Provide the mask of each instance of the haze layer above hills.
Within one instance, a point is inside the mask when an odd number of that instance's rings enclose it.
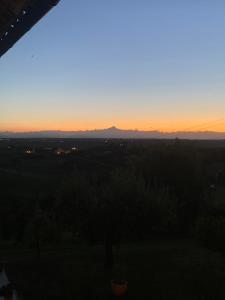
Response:
[[[125,130],[117,128],[115,126],[105,129],[90,130],[84,131],[63,131],[57,130],[43,131],[21,132],[12,132],[8,131],[6,132],[0,131],[0,138],[114,138],[137,139],[172,139],[176,138],[187,139],[225,139],[225,132],[204,131],[194,132],[191,131],[187,132],[178,131],[176,132],[168,132],[152,131],[130,130]]]

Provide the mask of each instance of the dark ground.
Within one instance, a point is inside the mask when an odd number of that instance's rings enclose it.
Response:
[[[225,258],[219,253],[210,251],[191,240],[177,240],[156,240],[152,242],[122,245],[119,251],[115,249],[116,255],[116,262],[123,266],[124,273],[129,283],[129,291],[125,299],[157,299],[167,300],[171,299],[175,300],[182,299],[188,300],[197,299],[224,299],[225,291]],[[1,251],[2,257],[7,261],[6,268],[8,275],[22,297],[22,299],[96,299],[111,299],[109,286],[110,276],[105,274],[103,264],[103,246],[88,247],[90,246],[74,246],[66,248],[59,248],[56,250],[44,249],[40,263],[36,261],[33,252],[15,249]]]
[[[35,247],[31,232],[27,232],[35,212],[35,205],[29,205],[38,202],[41,206],[46,200],[50,208],[55,207],[56,215],[63,216],[61,208],[65,207],[63,220],[59,219],[57,225],[66,232],[74,225],[76,210],[73,205],[74,198],[66,191],[78,182],[77,178],[86,179],[84,187],[81,182],[77,189],[77,198],[83,204],[88,186],[92,201],[94,189],[96,198],[106,190],[98,188],[104,184],[111,190],[110,174],[119,168],[124,171],[136,170],[148,179],[149,184],[158,176],[159,183],[166,179],[167,184],[183,201],[187,201],[189,210],[185,210],[186,216],[195,218],[195,208],[189,200],[203,199],[189,179],[194,178],[193,183],[199,183],[198,178],[202,179],[201,190],[205,195],[209,195],[209,188],[213,182],[216,190],[209,200],[225,218],[224,202],[225,188],[225,168],[224,141],[159,141],[149,140],[145,141],[95,140],[55,140],[51,139],[41,140],[21,140],[0,140],[0,148],[1,210],[0,261],[5,263],[6,272],[22,299],[27,300],[63,299],[94,300],[111,299],[110,280],[115,276],[104,271],[104,245],[90,246],[70,243],[62,246],[62,239],[45,243],[49,248],[42,249],[41,260],[37,260],[35,250],[25,250],[21,247]],[[131,244],[122,244],[120,250],[115,250],[115,261],[123,271],[123,277],[128,280],[129,289],[126,299],[178,300],[219,300],[225,298],[225,259],[221,253],[208,250],[195,241],[188,239],[151,239],[147,242],[139,242]],[[71,149],[75,146],[78,150],[69,154],[57,155],[57,148]],[[118,182],[122,182],[119,190],[126,190],[126,172],[120,174]],[[223,245],[225,228],[223,220],[217,226],[223,226],[219,242]],[[158,220],[160,215],[156,215],[153,225],[160,230],[162,225]],[[136,203],[129,192],[125,197],[129,203]],[[97,241],[102,240],[99,225],[96,229]],[[82,220],[88,217],[85,209],[79,213]],[[125,241],[134,237],[127,228]],[[48,217],[50,213],[47,204],[42,210]],[[137,208],[131,210],[129,217],[136,215]],[[92,226],[98,219],[99,214],[94,214]],[[142,189],[142,185],[139,186],[135,176],[132,182]],[[32,154],[25,154],[27,149],[35,150]],[[87,241],[87,237],[83,236],[80,243]],[[59,199],[63,205],[57,210]],[[67,212],[71,212],[69,225]],[[173,202],[175,212],[177,211],[176,202]],[[182,199],[185,189],[187,197]],[[191,161],[190,169],[186,159]],[[21,219],[26,221],[23,228]],[[164,206],[159,212],[164,213]],[[115,215],[119,214],[116,207]],[[157,196],[162,191],[158,189]],[[183,217],[182,210],[179,219]],[[93,180],[97,175],[98,181]],[[164,164],[160,161],[164,157]],[[150,214],[149,219],[155,216]],[[148,170],[158,171],[152,173]],[[120,225],[121,231],[125,229]],[[154,195],[149,198],[154,200]],[[115,193],[115,199],[119,199]],[[7,241],[13,241],[10,245]]]

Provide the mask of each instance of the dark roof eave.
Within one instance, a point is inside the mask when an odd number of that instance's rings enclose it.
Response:
[[[57,5],[60,0],[39,0],[37,1],[33,1],[32,5],[30,5],[23,9],[21,11],[12,21],[9,26],[5,28],[5,32],[3,34],[0,38],[0,58],[4,54],[27,32],[50,10],[56,5]]]

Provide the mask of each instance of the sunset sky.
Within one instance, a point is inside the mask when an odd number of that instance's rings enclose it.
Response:
[[[165,131],[210,129],[225,132],[225,0],[192,0],[186,1],[170,0],[61,0],[60,4],[43,19],[5,55],[0,60],[0,131],[10,130],[15,131],[46,130],[56,129],[67,130],[106,128],[114,125],[120,128],[148,130],[156,129]]]

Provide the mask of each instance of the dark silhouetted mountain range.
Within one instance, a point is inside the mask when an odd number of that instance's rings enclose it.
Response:
[[[5,131],[7,132],[0,131],[0,138],[105,138],[144,139],[173,139],[177,138],[184,139],[225,139],[225,132],[203,131],[182,131],[172,132],[150,131],[132,130],[128,130],[120,129],[114,126],[106,129],[101,129],[81,131],[63,131],[57,130],[43,131],[21,132],[15,132]]]

